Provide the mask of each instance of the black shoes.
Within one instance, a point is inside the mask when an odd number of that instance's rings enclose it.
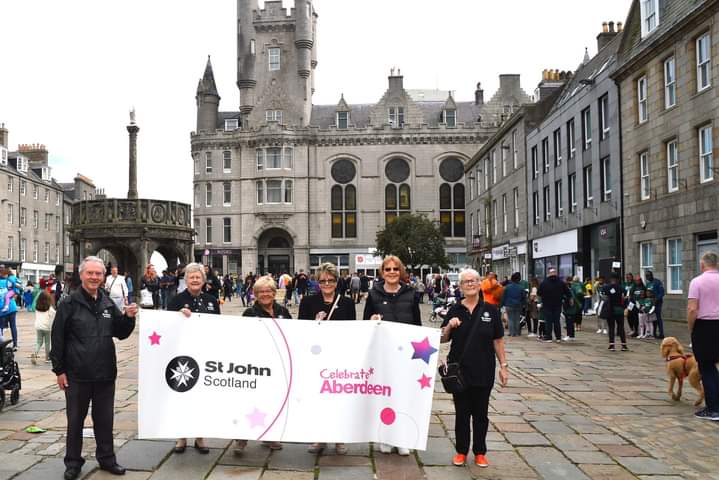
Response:
[[[205,446],[200,446],[195,440],[194,447],[200,454],[209,454],[210,450],[209,448]]]
[[[114,475],[125,475],[126,471],[126,469],[115,462],[114,464],[105,466],[100,466],[100,469],[108,472]]]
[[[64,479],[67,480],[74,480],[78,478],[81,472],[81,468],[75,467],[67,467],[64,474]]]

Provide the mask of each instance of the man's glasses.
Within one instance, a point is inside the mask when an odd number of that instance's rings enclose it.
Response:
[[[400,270],[400,268],[398,267],[388,267],[383,269],[385,270],[383,271],[388,272],[399,272]]]
[[[322,285],[332,285],[337,283],[338,282],[334,279],[328,279],[324,280],[319,280],[318,283]]]
[[[470,285],[475,285],[479,283],[477,280],[471,279],[473,280],[464,280],[460,282],[463,285],[472,286]]]

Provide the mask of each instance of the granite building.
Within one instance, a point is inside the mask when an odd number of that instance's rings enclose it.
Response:
[[[685,319],[688,282],[698,274],[700,256],[707,250],[719,251],[717,238],[719,201],[718,171],[713,161],[717,143],[719,102],[717,68],[719,61],[719,2],[715,0],[634,0],[632,4],[618,52],[620,65],[613,74],[621,97],[622,146],[624,187],[624,251],[627,271],[644,274],[649,269],[665,284],[664,317]]]
[[[459,101],[449,92],[405,90],[402,72],[392,69],[386,90],[374,104],[352,104],[339,93],[336,105],[313,105],[314,73],[318,64],[316,36],[318,17],[310,0],[295,0],[295,9],[283,9],[281,1],[266,1],[261,11],[256,0],[238,0],[237,83],[240,93],[239,111],[219,111],[220,98],[209,59],[197,89],[197,126],[190,139],[194,168],[194,222],[196,233],[195,257],[224,272],[274,272],[312,270],[323,261],[331,261],[344,271],[364,270],[374,274],[379,262],[372,254],[377,231],[400,214],[421,213],[439,222],[446,238],[447,251],[455,269],[466,264],[466,222],[464,165],[496,130],[502,118],[526,100],[517,75],[500,75],[500,89],[487,102],[479,84],[472,101]]]
[[[528,234],[531,244],[531,273],[541,279],[550,267],[557,268],[560,276],[594,277],[600,274],[607,275],[613,264],[621,259],[621,185],[620,164],[619,99],[616,86],[610,75],[616,66],[616,53],[621,35],[621,23],[616,29],[612,22],[603,24],[603,30],[597,37],[597,53],[591,60],[588,55],[565,86],[544,120],[527,136],[528,164],[526,180],[528,187]]]

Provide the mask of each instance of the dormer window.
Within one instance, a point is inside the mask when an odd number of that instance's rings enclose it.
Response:
[[[444,110],[443,111],[443,123],[448,127],[456,127],[456,110],[452,109],[446,109]]]
[[[0,165],[5,166],[7,166],[8,154],[8,150],[4,146],[0,146]]]
[[[659,0],[640,0],[641,14],[642,23],[641,24],[641,30],[642,38],[648,35],[656,29],[660,22],[659,11]]]
[[[225,119],[225,123],[224,130],[227,131],[233,131],[238,129],[239,127],[239,123],[238,119]]]
[[[28,159],[22,156],[18,156],[17,159],[17,169],[18,171],[23,173],[27,173],[28,169]]]
[[[389,123],[391,127],[395,128],[399,127],[403,127],[404,123],[404,107],[389,107],[388,116]]]
[[[337,112],[336,113],[336,124],[338,129],[346,129],[348,128],[349,120],[349,112],[345,111],[339,111]]]
[[[42,167],[42,180],[45,181],[50,181],[51,177],[50,176],[50,167]]]

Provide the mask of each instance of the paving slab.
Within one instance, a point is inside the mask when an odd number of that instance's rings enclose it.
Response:
[[[150,471],[156,469],[171,453],[174,446],[174,442],[164,441],[138,440],[131,440],[116,452],[118,463],[131,470],[146,470]]]
[[[316,455],[309,454],[307,451],[309,444],[284,444],[282,450],[276,450],[271,453],[269,460],[268,468],[274,470],[312,471],[314,471],[316,460]]]
[[[372,462],[370,458],[366,456],[333,455],[325,456],[327,455],[321,455],[318,460],[318,464],[320,467],[331,466],[351,466],[355,467],[366,466],[371,466]]]
[[[560,450],[565,451],[594,451],[598,448],[578,434],[551,433],[546,435],[553,445]]]
[[[595,451],[566,451],[562,452],[575,464],[588,464],[611,465],[615,465],[615,461],[603,452]]]
[[[425,478],[415,458],[411,456],[388,455],[376,454],[374,458],[377,480],[424,480]]]
[[[417,453],[423,465],[452,465],[452,459],[456,452],[454,445],[450,442],[448,438],[444,437],[445,438],[428,438],[427,449],[423,451],[418,451]]]
[[[64,410],[66,405],[66,401],[61,401],[43,400],[41,401],[31,401],[20,404],[14,410],[23,411],[35,411],[50,412]]]
[[[219,449],[211,449],[209,454],[201,454],[193,449],[188,449],[182,454],[171,455],[153,474],[150,478],[153,480],[169,480],[203,478],[211,471],[222,453]]]
[[[263,467],[265,466],[270,455],[270,450],[258,442],[249,442],[244,451],[240,454],[235,453],[234,449],[234,445],[227,449],[218,461],[219,464],[233,466],[258,467]]]
[[[215,467],[207,478],[207,480],[259,480],[262,475],[262,469],[253,467],[234,466],[226,465],[219,465]]]
[[[371,466],[347,466],[343,467],[337,466],[326,466],[320,468],[319,473],[318,480],[363,480],[372,479],[374,475]]]
[[[637,478],[625,469],[617,465],[606,465],[584,464],[578,465],[588,476],[594,480],[634,480]],[[654,480],[660,480],[660,478],[654,476]],[[662,480],[666,480],[665,477],[661,477]]]
[[[617,461],[631,472],[638,475],[669,475],[676,474],[676,471],[668,465],[656,459],[648,457],[618,457]]]
[[[153,472],[141,471],[127,471],[125,475],[121,477],[124,480],[145,480],[149,479]],[[108,472],[104,471],[98,469],[91,473],[87,478],[87,480],[117,480],[118,476],[112,474]]]
[[[550,441],[545,437],[538,433],[505,433],[505,438],[506,436],[508,442],[516,446],[538,446],[551,445]]]
[[[454,466],[446,467],[441,467],[436,466],[432,467],[425,467],[424,469],[427,480],[470,480],[472,477],[468,469],[464,467],[459,468]]]
[[[24,455],[16,453],[0,453],[0,468],[5,471],[9,471],[20,472],[25,470],[43,459],[44,458],[36,455]]]
[[[569,428],[566,424],[558,421],[535,421],[537,422],[532,422],[532,426],[541,433],[547,434],[550,433],[573,433],[573,430]]]
[[[66,468],[62,459],[58,458],[46,458],[29,468],[13,479],[20,480],[57,480],[61,478]],[[83,465],[80,477],[81,479],[88,478],[98,466],[95,461],[88,461]]]
[[[270,471],[268,470],[263,473],[261,480],[314,480],[315,475],[314,472],[286,471],[275,471],[277,470]]]

